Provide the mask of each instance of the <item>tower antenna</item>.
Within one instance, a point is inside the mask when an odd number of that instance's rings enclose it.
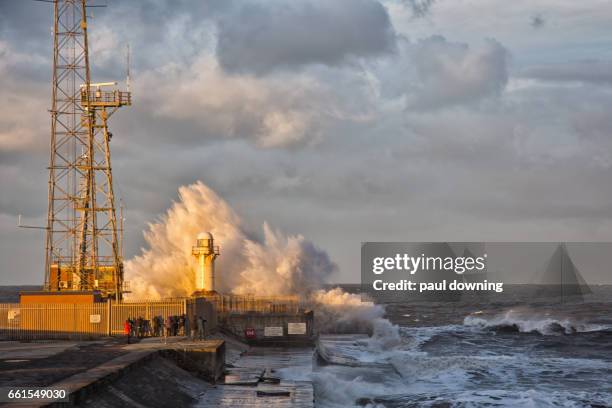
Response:
[[[120,251],[111,166],[109,119],[120,107],[131,105],[131,93],[115,89],[116,82],[92,83],[89,57],[87,8],[96,6],[88,5],[86,0],[54,0],[54,9],[51,132],[45,272],[45,289],[51,291],[67,290],[98,291],[105,297],[121,300],[123,291],[123,259]]]
[[[126,57],[127,61],[126,66],[127,75],[126,78],[126,84],[127,92],[131,92],[130,85],[130,45],[131,44],[127,43]]]

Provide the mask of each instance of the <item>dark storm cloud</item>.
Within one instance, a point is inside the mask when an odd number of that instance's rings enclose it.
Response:
[[[590,60],[587,61],[579,61],[555,64],[534,66],[523,70],[519,75],[527,78],[531,78],[546,81],[575,81],[606,84],[612,84],[612,61]]]
[[[0,38],[7,41],[18,42],[20,50],[23,51],[42,53],[51,47],[52,42],[53,10],[53,5],[49,3],[23,0],[0,0]]]
[[[404,0],[402,1],[411,8],[412,12],[415,17],[423,17],[429,14],[430,10],[432,6],[436,0]]]
[[[217,56],[223,68],[231,72],[249,72],[262,74],[283,68],[294,68],[311,64],[339,65],[355,57],[370,57],[384,54],[393,50],[395,42],[395,34],[386,10],[377,0],[298,0],[289,2],[273,1],[251,1],[235,2],[235,9],[221,18],[218,24]]]
[[[534,28],[537,29],[542,28],[545,24],[546,21],[544,19],[542,15],[538,14],[537,14],[531,17],[530,25]]]

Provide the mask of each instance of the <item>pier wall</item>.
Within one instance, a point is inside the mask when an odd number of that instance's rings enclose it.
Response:
[[[185,370],[196,374],[197,376],[213,383],[219,380],[222,376],[224,371],[226,347],[224,340],[207,340],[204,345],[194,345],[183,348],[172,348],[159,351],[161,355],[174,361],[180,367]]]
[[[202,317],[206,321],[204,326],[205,334],[208,335],[217,331],[218,325],[218,319],[215,305],[203,298],[190,298],[186,305],[186,313],[191,323],[194,315]]]
[[[230,333],[250,345],[291,346],[300,346],[313,344],[314,332],[313,328],[314,316],[314,312],[307,312],[284,314],[264,313],[226,314],[219,316],[220,322],[220,327],[225,331]]]
[[[60,402],[48,404],[40,404],[39,406],[63,407],[82,406],[103,408],[125,406],[140,406],[164,408],[170,406],[188,406],[197,402],[197,397],[207,385],[203,380],[214,382],[222,377],[225,358],[225,342],[221,340],[208,340],[201,343],[194,343],[166,345],[160,344],[157,348],[132,351],[91,369],[72,376],[53,384],[53,387],[67,390],[70,402]]]

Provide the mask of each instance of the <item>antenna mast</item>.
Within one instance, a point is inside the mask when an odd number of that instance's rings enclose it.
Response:
[[[111,134],[108,130],[108,119],[118,108],[131,104],[131,93],[107,88],[117,83],[91,83],[88,41],[87,0],[54,0],[54,37],[51,121],[51,140],[49,174],[48,207],[45,271],[45,289],[51,291],[77,290],[84,291],[99,290],[103,296],[121,299],[123,290],[123,263],[119,246],[109,145]]]
[[[130,85],[130,45],[128,42],[127,47],[127,51],[126,55],[127,59],[126,70],[127,70],[126,83],[126,87],[128,92],[131,92]]]

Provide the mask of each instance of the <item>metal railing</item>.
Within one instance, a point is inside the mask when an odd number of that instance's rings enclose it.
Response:
[[[93,106],[101,105],[110,106],[116,106],[131,105],[131,93],[117,90],[112,91],[108,91],[92,90],[89,94],[89,104]],[[87,106],[87,94],[83,89],[81,92],[81,103],[83,106]]]
[[[154,317],[161,316],[164,322],[168,316],[179,316],[187,313],[186,308],[186,299],[173,299],[171,300],[154,300],[134,301],[118,303],[112,302],[110,304],[111,313],[110,324],[110,334],[122,334],[124,330],[124,323],[129,318],[135,319],[140,317],[150,321]]]
[[[83,304],[0,304],[0,340],[69,339],[90,339],[103,336],[122,335],[124,331],[124,323],[128,318],[135,319],[140,318],[151,321],[153,317],[161,316],[164,322],[168,316],[179,316],[185,314],[188,319],[195,314],[205,316],[208,323],[208,329],[214,329],[217,324],[217,314],[222,319],[230,315],[259,313],[260,314],[299,314],[303,308],[297,296],[279,296],[267,297],[248,295],[224,295],[219,294],[198,299],[179,298],[156,300],[129,300],[117,303],[113,301]]]
[[[262,296],[246,295],[222,295],[218,294],[213,296],[206,296],[207,300],[215,304],[218,314],[236,314],[257,313],[280,314],[297,314],[301,309],[301,304],[298,296],[270,296],[266,297]]]
[[[0,304],[0,338],[7,339],[33,340],[38,339],[85,339],[107,335],[108,309],[106,304],[95,303],[92,304]]]

